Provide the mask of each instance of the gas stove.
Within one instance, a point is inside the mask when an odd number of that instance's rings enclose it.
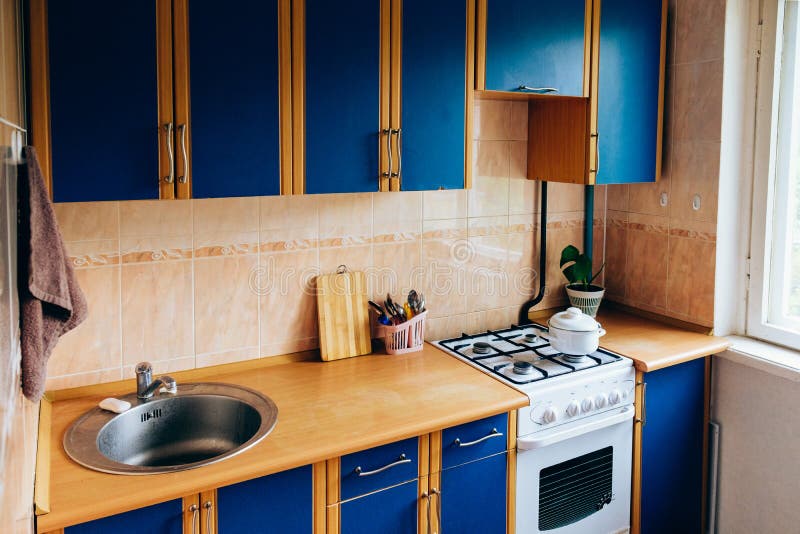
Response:
[[[484,333],[473,335],[464,334],[460,337],[438,341],[436,344],[447,352],[464,360],[468,363],[525,393],[535,392],[545,382],[550,386],[552,379],[570,376],[584,376],[587,371],[633,366],[631,360],[602,349],[584,356],[576,356],[559,353],[549,345],[547,328],[532,324],[500,330],[491,330]]]

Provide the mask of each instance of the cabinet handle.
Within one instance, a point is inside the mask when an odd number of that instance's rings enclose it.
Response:
[[[504,433],[498,432],[496,428],[493,428],[490,433],[476,440],[470,442],[462,443],[459,437],[454,440],[454,444],[458,447],[468,447],[473,446],[489,439],[497,437],[502,437]]]
[[[380,177],[387,178],[391,178],[392,175],[393,157],[391,141],[393,130],[389,129],[384,129],[380,132],[385,135],[387,140],[386,146],[388,158],[388,170],[382,173]]]
[[[432,496],[436,496],[437,500],[436,511],[436,523],[437,529],[433,531],[433,534],[437,534],[441,527],[440,523],[441,519],[441,491],[434,487],[431,491]]]
[[[646,392],[647,382],[640,382],[636,385],[642,385],[642,406],[641,411],[642,417],[635,420],[636,423],[641,423],[643,428],[646,423]]]
[[[530,92],[538,94],[557,94],[559,93],[558,89],[550,87],[534,87],[523,85],[521,85],[516,89],[520,91]]]
[[[187,149],[186,144],[186,124],[180,124],[178,127],[180,138],[181,148],[183,160],[183,174],[178,177],[178,182],[182,184],[187,184],[189,170]]]
[[[377,469],[370,471],[363,471],[361,466],[357,466],[355,469],[355,473],[360,477],[369,476],[377,474],[387,470],[393,467],[403,464],[411,463],[413,461],[407,457],[404,453],[400,455],[398,460]]]
[[[192,534],[198,534],[197,529],[197,523],[199,511],[199,508],[197,504],[192,504],[188,509],[192,514]]]
[[[392,174],[393,177],[397,177],[400,181],[402,178],[402,130],[398,128],[391,132],[397,135],[398,164],[397,172]]]
[[[206,511],[206,534],[213,534],[212,527],[212,515],[213,503],[210,501],[206,501],[203,506]]]
[[[427,533],[432,534],[431,513],[431,495],[427,492],[422,492],[422,498],[426,499],[426,504],[427,526]]]
[[[164,129],[166,137],[166,142],[167,150],[169,161],[169,175],[163,178],[164,182],[168,184],[174,183],[174,154],[173,150],[172,141],[173,123],[170,122],[164,125]]]

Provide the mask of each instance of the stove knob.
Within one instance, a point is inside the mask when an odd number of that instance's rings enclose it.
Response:
[[[582,409],[584,413],[591,411],[594,406],[594,403],[592,398],[588,397],[582,401],[581,406]]]
[[[620,390],[619,389],[615,389],[610,392],[609,397],[609,404],[611,405],[615,405],[619,403],[622,399],[622,394]]]
[[[547,424],[557,421],[558,415],[554,407],[550,406],[543,411],[542,417],[542,421]]]
[[[607,396],[603,393],[601,393],[596,396],[594,401],[595,405],[598,409],[601,409],[606,406],[607,402]]]
[[[573,417],[579,414],[580,408],[579,404],[577,400],[572,400],[568,405],[566,409],[566,413],[569,417]]]

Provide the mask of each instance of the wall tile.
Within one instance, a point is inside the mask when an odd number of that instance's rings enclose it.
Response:
[[[607,200],[608,204],[607,206],[608,210],[612,210],[616,211],[625,212],[629,211],[629,184],[616,184],[607,186]]]
[[[510,124],[508,134],[508,139],[523,141],[527,141],[528,137],[528,101],[513,101],[511,104]]]
[[[260,247],[263,252],[316,248],[319,237],[319,197],[315,195],[294,195],[290,196],[267,196],[259,198],[260,236]]]
[[[89,313],[87,319],[74,330],[64,335],[60,340],[48,362],[48,375],[53,377],[112,368],[120,369],[121,363],[120,312],[120,267],[114,266],[80,270],[76,270],[76,278],[87,299]]]
[[[627,261],[627,244],[628,238],[627,213],[609,211],[606,223],[605,233],[606,237],[605,246],[605,258],[606,266],[604,270],[604,279],[607,295],[612,298],[622,298],[626,297]]]
[[[512,107],[510,102],[491,100],[480,100],[475,103],[473,122],[475,130],[474,133],[474,139],[487,140],[505,140],[514,139],[511,135],[512,113]],[[524,139],[527,139],[527,133]]]
[[[548,185],[548,213],[557,213],[583,211],[584,207],[584,186],[580,185],[551,182]]]
[[[459,337],[464,332],[468,330],[466,319],[466,314],[453,315],[446,317],[432,318],[429,314],[426,320],[425,332],[424,335],[426,340],[436,340]]]
[[[427,191],[423,192],[423,220],[449,219],[454,219],[465,218],[467,214],[467,191],[463,190],[442,190],[438,191]]]
[[[406,192],[376,193],[372,197],[373,207],[373,237],[376,242],[399,241],[405,241],[417,238],[421,232],[422,222],[423,198],[422,192]]]
[[[466,239],[423,239],[422,252],[422,265],[425,270],[424,289],[430,318],[443,317],[450,315],[465,314],[467,310],[467,266],[474,254],[470,241]]]
[[[119,202],[86,202],[84,203],[60,203],[54,204],[54,209],[61,233],[64,241],[81,241],[114,240],[119,239]]]
[[[714,277],[716,246],[714,242],[670,236],[669,241],[669,252],[667,298],[667,307],[669,311],[682,314],[705,323],[713,323],[714,301]]]
[[[215,353],[248,347],[257,347],[259,342],[258,294],[253,288],[258,268],[258,257],[254,255],[201,259],[194,262],[195,280],[195,349],[198,354],[198,366],[200,364],[199,354]]]
[[[469,242],[472,253],[467,269],[467,312],[481,311],[505,306],[510,295],[512,283],[508,275],[508,235],[496,235],[494,236],[470,237]]]
[[[507,265],[506,269],[509,279],[509,294],[504,305],[520,305],[530,299],[538,289],[539,275],[538,246],[534,247],[539,235],[535,236],[533,232],[525,232],[508,235]]]
[[[675,26],[675,46],[674,59],[675,63],[697,62],[707,60],[721,59],[723,55],[725,23],[725,0],[681,0],[677,10],[677,18]]]
[[[130,365],[143,360],[166,360],[194,356],[192,266],[191,261],[175,261],[159,265],[154,263],[122,266],[122,343],[123,365]]]
[[[320,246],[362,245],[371,242],[372,232],[372,194],[368,193],[361,194],[341,194],[320,196],[319,200],[320,218]]]
[[[233,198],[201,199],[193,201],[193,220],[195,256],[200,257],[233,255],[253,253],[257,251],[258,243],[259,216],[258,205],[259,199],[255,197],[249,198]]]
[[[674,123],[673,140],[700,141],[719,141],[721,136],[722,80],[722,60],[701,63],[683,64],[674,66],[673,117]]]
[[[383,300],[387,292],[399,298],[405,297],[412,288],[421,291],[424,286],[424,274],[421,257],[422,251],[422,239],[403,243],[373,245],[373,267],[367,272],[371,280],[370,285],[373,299]]]
[[[657,307],[661,309],[666,308],[666,295],[668,248],[668,225],[667,218],[644,215],[630,214],[627,236],[626,285],[626,298],[631,301]]]
[[[120,237],[147,237],[178,236],[191,235],[193,230],[192,211],[192,200],[178,200],[167,202],[159,200],[151,201],[136,201],[119,203]]]
[[[669,214],[670,180],[663,179],[658,182],[653,183],[631,184],[628,186],[629,196],[629,211],[634,213],[664,216]],[[667,195],[667,206],[661,206],[660,200],[662,193]]]
[[[317,250],[301,250],[282,253],[262,254],[260,275],[257,286],[261,318],[261,355],[273,355],[278,347],[289,345],[297,350],[300,342],[318,338],[318,328],[316,299],[314,280],[319,272]]]
[[[702,141],[682,141],[676,143],[674,149],[671,203],[669,213],[672,218],[713,221],[717,219],[717,207],[720,161],[720,143],[715,141],[706,142]],[[695,195],[701,195],[701,206],[699,210],[693,210],[692,201]]]

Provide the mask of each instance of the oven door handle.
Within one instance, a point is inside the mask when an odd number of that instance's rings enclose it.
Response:
[[[578,424],[562,430],[555,429],[551,432],[542,432],[529,437],[517,438],[517,447],[520,451],[541,449],[542,448],[586,433],[595,431],[624,422],[633,418],[635,411],[634,407],[630,405],[619,411],[615,411],[611,412],[607,415],[593,419],[583,424]]]

